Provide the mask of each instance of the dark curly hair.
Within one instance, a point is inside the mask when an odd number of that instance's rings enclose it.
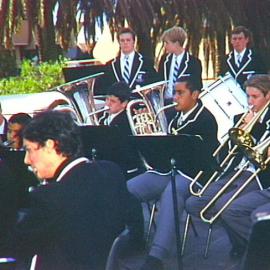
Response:
[[[82,145],[81,141],[80,130],[73,120],[70,114],[64,112],[56,111],[46,111],[38,114],[31,120],[23,132],[23,138],[32,142],[37,142],[40,146],[44,146],[48,139],[55,141],[56,145],[56,149],[57,153],[60,153],[67,157],[77,157],[81,155]]]

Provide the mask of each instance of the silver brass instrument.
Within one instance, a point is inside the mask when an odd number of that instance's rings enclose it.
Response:
[[[209,202],[200,212],[200,216],[203,221],[211,224],[215,221],[232,202],[244,189],[262,170],[266,169],[270,161],[270,158],[267,153],[268,149],[270,145],[270,137],[269,137],[255,147],[251,147],[248,145],[241,145],[241,149],[248,160],[242,167],[242,168],[235,173],[229,180],[216,194]],[[223,195],[225,191],[237,178],[243,171],[250,162],[257,167],[256,171],[248,178],[242,186],[237,189],[237,190],[230,198],[222,207],[217,213],[210,218],[205,218],[205,214],[208,210],[208,209],[212,207],[218,198]]]
[[[163,130],[163,128],[160,123],[152,107],[144,99],[136,99],[138,100],[133,100],[128,103],[126,111],[133,135],[165,135],[167,134],[166,130]],[[175,104],[173,104],[169,107],[175,106]]]
[[[197,196],[201,196],[203,193],[214,180],[217,180],[217,177],[224,171],[224,167],[233,156],[238,148],[243,145],[247,145],[251,147],[254,146],[254,141],[250,133],[254,126],[266,110],[270,103],[270,99],[265,105],[252,119],[247,125],[242,128],[240,128],[245,118],[249,112],[244,113],[240,119],[233,128],[230,129],[228,133],[229,135],[228,139],[217,148],[213,153],[213,157],[216,157],[217,155],[226,144],[230,140],[235,144],[220,164],[220,171],[215,171],[208,180],[203,187],[203,188],[196,192],[193,187],[201,176],[204,171],[200,171],[193,180],[190,185],[190,191],[193,195]]]
[[[94,98],[94,87],[96,79],[105,73],[101,72],[96,74],[88,76],[66,83],[49,90],[47,91],[58,91],[68,96],[72,104],[75,109],[77,114],[81,116],[81,122],[84,123],[94,125],[99,125],[98,121],[97,114],[95,113],[97,109],[96,104]]]
[[[142,87],[138,86],[135,90],[132,91],[132,93],[136,93],[141,96],[141,97],[145,102],[152,113],[158,118],[159,124],[164,132],[167,132],[167,126],[168,126],[166,118],[164,111],[164,99],[164,93],[167,81],[161,81],[159,82],[153,83]],[[172,107],[174,106],[169,106]]]

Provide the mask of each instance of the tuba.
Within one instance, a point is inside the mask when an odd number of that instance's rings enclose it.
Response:
[[[58,91],[60,92],[69,98],[78,115],[82,118],[82,123],[93,125],[99,125],[96,111],[100,109],[100,107],[104,107],[104,101],[95,98],[94,93],[94,88],[96,79],[105,73],[101,72],[95,74],[78,79],[61,85],[47,91]]]

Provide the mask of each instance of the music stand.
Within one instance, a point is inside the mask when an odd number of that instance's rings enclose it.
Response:
[[[65,82],[69,82],[94,74],[101,72],[104,70],[104,66],[102,65],[98,65],[93,64],[89,65],[75,66],[67,67],[63,67],[62,70],[64,76]]]
[[[81,126],[81,136],[83,144],[84,153],[86,157],[92,158],[92,149],[96,149],[97,158],[112,161],[118,164],[123,170],[126,173],[131,162],[136,162],[136,166],[140,161],[134,156],[134,152],[131,152],[133,149],[129,141],[131,139],[126,135],[121,133],[121,131],[118,127],[100,126],[94,126],[88,125],[86,126]]]
[[[178,206],[175,180],[176,172],[176,167],[185,173],[189,174],[198,170],[203,162],[203,152],[202,141],[199,136],[182,134],[177,136],[170,135],[164,136],[133,136],[133,141],[136,145],[136,147],[149,164],[158,171],[171,173],[172,195],[173,201],[175,225],[176,240],[177,254],[178,268],[179,270],[183,269],[181,255],[181,241],[179,227],[179,217],[177,205]]]

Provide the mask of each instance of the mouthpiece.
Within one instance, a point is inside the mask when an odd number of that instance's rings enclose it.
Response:
[[[11,146],[13,143],[13,141],[5,141],[1,143],[0,146],[7,148]]]

